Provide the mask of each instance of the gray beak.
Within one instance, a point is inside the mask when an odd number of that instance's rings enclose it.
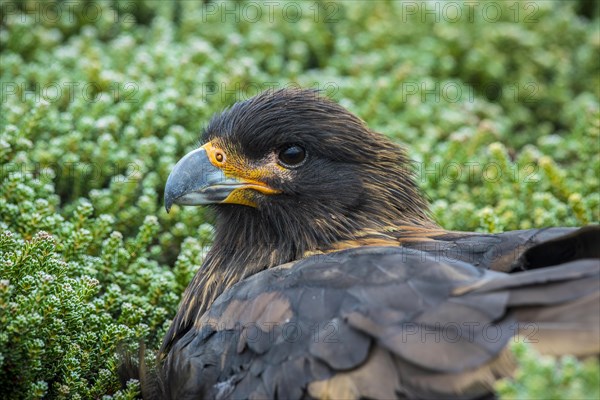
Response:
[[[199,148],[189,153],[179,160],[168,177],[165,188],[164,197],[165,207],[168,213],[173,204],[186,205],[202,205],[219,203],[225,200],[234,190],[243,186],[242,182],[225,176],[222,170],[214,166],[210,161],[205,148]]]

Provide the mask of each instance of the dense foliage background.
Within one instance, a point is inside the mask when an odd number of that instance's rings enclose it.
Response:
[[[162,202],[164,182],[177,159],[196,145],[203,125],[215,111],[271,87],[317,87],[367,121],[373,128],[406,144],[415,160],[419,182],[431,198],[434,214],[446,229],[496,231],[555,225],[577,226],[600,221],[600,58],[598,3],[593,1],[459,2],[343,2],[200,3],[195,1],[3,2],[1,7],[0,220],[0,398],[134,398],[139,390],[134,382],[119,392],[117,349],[135,352],[141,340],[155,350],[176,310],[179,296],[202,261],[212,235],[211,218],[202,208],[179,208],[166,215]],[[515,381],[502,381],[497,388],[506,398],[599,398],[599,363],[539,358],[528,346],[516,346],[522,365]]]

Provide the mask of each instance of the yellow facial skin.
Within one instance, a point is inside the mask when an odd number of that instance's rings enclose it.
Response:
[[[265,195],[272,195],[280,193],[282,191],[270,187],[262,181],[267,177],[280,173],[286,170],[275,161],[273,162],[262,163],[259,165],[253,165],[249,162],[230,150],[225,151],[225,146],[222,146],[216,139],[201,146],[206,152],[211,163],[216,167],[222,170],[226,177],[235,179],[244,185],[233,190],[221,203],[246,205],[252,207],[258,207],[254,199],[255,195],[254,191],[259,192]]]

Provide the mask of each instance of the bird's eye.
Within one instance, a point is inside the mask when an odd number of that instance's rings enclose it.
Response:
[[[286,167],[293,168],[300,166],[304,162],[306,158],[306,153],[305,149],[297,145],[293,145],[284,148],[279,154],[279,159],[281,163]]]

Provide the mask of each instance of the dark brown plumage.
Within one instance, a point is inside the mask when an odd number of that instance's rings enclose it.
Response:
[[[217,215],[215,240],[212,249],[187,290],[161,349],[154,396],[165,398],[349,398],[438,397],[475,398],[488,393],[494,380],[509,373],[512,365],[504,347],[527,323],[539,330],[540,349],[556,353],[591,354],[599,352],[599,251],[593,244],[600,240],[599,228],[530,230],[494,235],[444,231],[430,219],[425,198],[418,190],[405,152],[338,105],[311,91],[286,90],[266,93],[236,105],[213,118],[203,134],[205,145],[184,157],[173,169],[164,193],[167,210],[175,203],[184,205],[211,204]],[[491,328],[499,335],[492,340],[486,336]]]

